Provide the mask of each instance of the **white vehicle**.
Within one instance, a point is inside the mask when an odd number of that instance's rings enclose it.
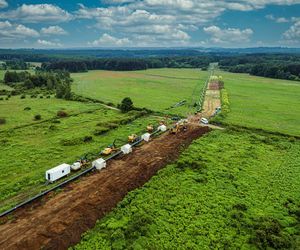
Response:
[[[69,174],[71,171],[70,165],[65,163],[46,171],[46,178],[49,182],[53,182]]]
[[[200,123],[204,124],[208,124],[210,122],[205,118],[201,118]]]

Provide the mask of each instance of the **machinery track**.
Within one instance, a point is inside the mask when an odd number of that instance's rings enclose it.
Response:
[[[138,148],[134,149],[134,153],[109,162],[107,168],[103,170],[84,177],[78,183],[74,182],[68,184],[58,193],[50,192],[42,198],[38,199],[13,213],[12,216],[2,218],[0,222],[0,249],[65,249],[75,244],[80,241],[81,234],[93,227],[97,219],[101,218],[115,207],[117,203],[121,201],[128,192],[142,186],[145,183],[162,168],[167,164],[177,159],[182,149],[190,144],[193,140],[198,138],[209,131],[209,128],[191,124],[187,131],[174,135],[165,134]]]

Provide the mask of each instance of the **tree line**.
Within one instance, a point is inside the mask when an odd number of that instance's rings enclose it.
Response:
[[[41,72],[37,71],[34,75],[26,71],[19,72],[13,71],[7,71],[4,76],[4,83],[12,86],[18,83],[23,84],[24,88],[28,89],[41,88],[46,88],[47,90],[51,90],[55,91],[57,98],[71,99],[71,86],[72,80],[69,72],[64,71],[48,72]]]

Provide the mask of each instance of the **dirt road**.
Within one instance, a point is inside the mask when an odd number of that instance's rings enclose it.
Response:
[[[60,192],[56,194],[51,193],[46,197],[15,212],[12,220],[2,221],[0,228],[0,249],[28,249],[32,250],[37,249],[64,249],[78,242],[82,233],[93,227],[96,221],[114,208],[119,201],[121,201],[128,192],[143,185],[147,181],[168,163],[176,160],[179,155],[182,148],[187,146],[195,139],[208,132],[210,128],[190,125],[186,132],[175,135],[170,135],[167,133],[140,147],[135,149],[133,154],[124,157],[110,162],[106,169],[92,174],[83,178],[79,181],[68,185]]]

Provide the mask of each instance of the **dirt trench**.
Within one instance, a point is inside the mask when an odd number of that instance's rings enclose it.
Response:
[[[65,249],[75,244],[80,241],[81,234],[94,226],[97,219],[101,218],[115,207],[125,196],[128,192],[140,187],[144,184],[163,167],[167,164],[177,159],[182,149],[188,146],[195,139],[210,131],[208,127],[203,127],[190,125],[187,131],[176,135],[171,135],[167,133],[135,149],[133,153],[116,160],[109,162],[107,168],[99,172],[95,172],[88,176],[81,178],[79,182],[75,182],[68,185],[60,192],[56,194],[51,193],[42,199],[35,202],[13,213],[13,219],[5,221],[0,226],[0,249],[32,249]]]

